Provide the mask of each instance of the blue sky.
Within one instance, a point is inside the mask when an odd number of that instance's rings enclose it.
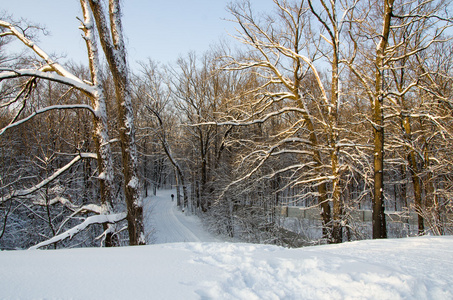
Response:
[[[180,55],[185,55],[190,51],[195,51],[200,55],[220,39],[234,40],[227,33],[234,33],[234,23],[223,20],[231,17],[225,9],[230,0],[184,0],[146,1],[130,0],[123,2],[123,18],[125,34],[128,47],[129,60],[134,67],[136,61],[151,59],[165,63],[173,63]],[[3,0],[0,9],[16,19],[25,18],[30,21],[44,25],[51,35],[40,37],[40,46],[49,53],[63,54],[77,62],[86,62],[85,45],[78,28],[79,22],[75,17],[81,17],[80,5],[78,0],[11,0],[7,1]],[[259,11],[265,10],[269,11],[273,9],[273,0],[252,0],[252,5]]]

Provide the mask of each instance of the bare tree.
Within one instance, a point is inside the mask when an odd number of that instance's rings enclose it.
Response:
[[[342,223],[343,205],[340,198],[341,193],[340,180],[342,167],[339,160],[340,151],[338,117],[339,77],[339,29],[336,7],[333,1],[330,9],[323,0],[323,13],[318,12],[310,2],[289,3],[285,1],[274,1],[278,10],[276,17],[268,17],[267,22],[261,23],[254,17],[248,1],[229,8],[242,30],[239,40],[256,51],[240,60],[233,59],[228,66],[229,70],[252,69],[263,79],[262,86],[252,91],[258,99],[252,106],[253,111],[245,120],[235,120],[228,123],[239,125],[262,123],[272,118],[281,118],[286,115],[295,117],[293,123],[275,135],[280,138],[264,153],[260,154],[264,161],[269,157],[291,153],[298,155],[302,158],[300,164],[283,168],[275,174],[292,170],[296,173],[300,173],[290,185],[299,186],[311,184],[317,189],[318,205],[321,207],[324,231],[324,235],[329,241],[338,243],[342,241]],[[332,68],[329,94],[314,61],[322,54],[319,47],[321,41],[326,40],[331,48],[326,57]],[[321,40],[311,35],[311,16],[315,16],[322,30],[328,31],[328,38],[322,35]],[[333,217],[329,204],[333,202]],[[312,48],[308,41],[313,41]],[[313,194],[307,193],[305,197]]]
[[[3,34],[13,35],[33,50],[39,56],[44,60],[46,64],[38,70],[24,69],[3,69],[1,75],[1,79],[6,79],[27,76],[44,79],[61,83],[80,90],[92,100],[91,106],[78,104],[70,105],[53,105],[36,111],[29,116],[18,120],[21,110],[11,122],[0,131],[2,133],[19,125],[29,120],[35,116],[52,110],[71,109],[86,109],[91,112],[94,118],[94,137],[95,141],[99,172],[99,177],[101,192],[101,208],[94,211],[107,217],[101,222],[97,218],[95,223],[105,223],[106,246],[112,245],[112,228],[106,224],[109,223],[116,222],[122,219],[122,213],[115,217],[109,218],[108,216],[111,212],[113,181],[114,176],[113,172],[112,157],[109,140],[105,100],[100,84],[99,77],[99,65],[95,40],[93,24],[87,2],[81,1],[84,14],[83,28],[88,49],[90,68],[93,84],[88,84],[51,59],[45,52],[12,25],[6,22],[2,21],[0,25],[8,30]],[[8,196],[7,199],[28,195],[36,191],[41,187],[46,185],[68,169],[82,157],[93,157],[90,155],[86,156],[82,155],[78,155],[75,159],[32,188],[16,192]],[[16,99],[6,104],[9,105],[15,102],[24,93],[20,93]],[[128,184],[129,187],[138,182],[136,180]],[[135,232],[136,226],[132,226],[132,230]],[[83,211],[86,209],[81,209],[78,211]],[[54,71],[56,74],[49,73]],[[132,243],[136,242],[133,238]]]
[[[370,102],[371,110],[371,124],[373,129],[374,145],[373,155],[374,161],[373,219],[373,238],[386,238],[387,234],[384,207],[384,191],[385,127],[385,100],[402,105],[403,115],[406,106],[404,98],[411,94],[416,88],[420,80],[425,74],[418,74],[408,80],[405,71],[408,66],[406,62],[442,39],[439,38],[448,26],[448,16],[444,16],[444,8],[449,5],[443,1],[428,1],[421,3],[387,0],[380,2],[371,2],[350,12],[351,27],[349,36],[354,46],[354,54],[348,62],[349,67],[359,80]],[[415,160],[415,152],[409,152],[408,162],[414,187],[416,206],[420,211],[421,203],[421,184]],[[410,137],[411,133],[409,114],[403,117],[402,124],[406,137]],[[376,14],[380,23],[376,23],[371,26],[364,26],[363,20],[370,20]],[[423,220],[419,217],[419,232],[423,231]],[[374,31],[376,26],[381,26],[381,31]],[[388,74],[393,74],[393,80]],[[375,41],[370,45],[368,41]]]
[[[211,163],[215,160],[211,157],[217,157],[220,153],[214,149],[215,142],[219,134],[222,134],[223,130],[219,130],[216,124],[201,124],[215,119],[215,112],[220,110],[221,103],[225,96],[225,90],[228,84],[216,65],[215,52],[211,53],[207,53],[198,59],[194,53],[190,53],[186,59],[180,58],[177,64],[179,69],[173,70],[174,78],[172,88],[175,108],[179,111],[180,121],[185,125],[183,129],[187,136],[187,143],[191,144],[193,149],[192,172],[193,184],[196,201],[196,207],[205,212],[209,209],[210,205],[209,194],[212,189],[208,189],[208,183],[211,179],[215,168]]]
[[[94,97],[91,97],[91,104],[95,111],[99,112],[99,117],[94,119],[93,124],[95,132],[93,136],[98,159],[99,178],[100,182],[101,203],[105,206],[106,211],[112,211],[114,183],[113,157],[110,145],[110,139],[108,133],[108,126],[106,105],[106,101],[104,93],[101,87],[100,73],[100,65],[94,26],[90,9],[87,1],[82,0],[80,1],[84,17],[82,29],[85,34],[85,38],[88,54],[92,84],[96,87],[97,91]],[[112,232],[106,233],[106,245],[109,246],[113,245],[112,236]],[[103,229],[108,230],[107,225]]]
[[[124,190],[128,213],[128,221],[129,241],[131,245],[139,245],[145,243],[142,200],[140,193],[140,184],[138,176],[137,153],[135,139],[135,129],[130,80],[130,76],[127,61],[121,18],[121,9],[119,0],[109,0],[107,19],[102,3],[98,0],[91,0],[89,1],[100,37],[100,41],[112,75],[115,87],[116,101],[118,112],[118,124],[120,132],[120,140],[122,155],[122,160],[124,179]]]
[[[178,205],[183,209],[188,206],[189,192],[188,193],[187,182],[185,172],[179,158],[173,149],[181,147],[181,142],[174,143],[178,131],[178,127],[176,123],[177,119],[170,110],[171,104],[171,92],[169,88],[168,80],[156,64],[151,61],[147,64],[142,64],[143,79],[138,78],[139,86],[136,96],[143,107],[143,116],[146,120],[146,127],[139,128],[143,131],[148,131],[153,137],[159,141],[160,147],[170,163],[175,170],[175,175],[177,176],[178,188],[181,186],[183,191],[183,202],[180,204],[178,198]]]

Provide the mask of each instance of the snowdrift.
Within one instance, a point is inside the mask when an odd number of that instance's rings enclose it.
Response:
[[[7,251],[0,252],[0,298],[5,299],[208,299],[430,299],[453,299],[453,237],[422,237],[401,239],[352,242],[338,245],[319,246],[297,249],[289,249],[266,245],[223,243],[176,243],[136,247],[87,249]]]

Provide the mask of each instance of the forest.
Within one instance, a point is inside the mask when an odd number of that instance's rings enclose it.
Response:
[[[249,242],[289,246],[423,235],[451,235],[453,230],[453,93],[452,0],[274,0],[274,10],[257,14],[248,1],[232,2],[227,8],[238,31],[234,37],[242,45],[236,49],[221,41],[204,53],[186,53],[173,64],[165,65],[152,59],[141,62],[138,70],[131,70],[122,28],[120,1],[80,0],[83,15],[79,16],[81,33],[86,43],[87,64],[61,63],[50,49],[42,49],[36,40],[46,29],[3,15],[0,24],[0,249],[53,248],[135,245],[149,244],[152,234],[144,231],[142,200],[160,189],[174,188],[178,205],[185,213],[196,214],[213,233]],[[313,219],[289,218],[289,207],[317,214]],[[16,39],[32,54],[12,53],[5,50]],[[356,216],[370,211],[370,221],[359,220]]]

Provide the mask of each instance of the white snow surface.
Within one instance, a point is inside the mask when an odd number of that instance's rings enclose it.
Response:
[[[175,216],[191,233],[182,240],[192,241],[193,235],[202,242],[175,243],[176,236],[186,234],[180,231],[173,233],[175,225],[168,225],[172,230],[159,230],[156,241],[162,241],[164,233],[169,235],[167,243],[135,247],[8,251],[0,252],[0,299],[7,299],[393,299],[453,299],[453,236],[360,241],[336,245],[318,246],[296,249],[288,249],[276,246],[219,242],[206,242],[196,233],[203,228],[194,229],[195,217],[185,218],[183,214],[178,215],[170,204],[172,212],[163,213],[164,218]],[[153,214],[160,214],[159,202],[155,196],[156,203]],[[171,201],[169,194],[159,197]],[[161,222],[157,217],[153,222]]]
[[[152,228],[154,232],[154,244],[182,242],[219,242],[221,240],[208,233],[203,227],[199,218],[186,212],[184,213],[176,207],[176,190],[158,190],[157,195],[145,199],[145,214],[147,218],[146,223],[148,228]],[[171,197],[172,193],[174,195],[173,202]]]

